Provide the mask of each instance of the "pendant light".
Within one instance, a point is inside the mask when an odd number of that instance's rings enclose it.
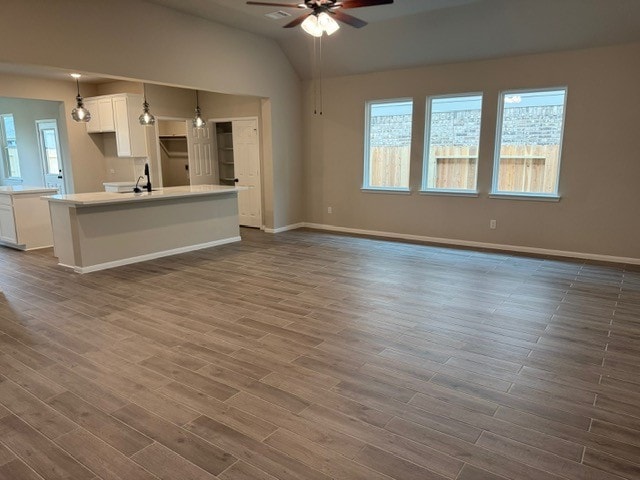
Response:
[[[80,94],[79,87],[79,79],[81,75],[76,73],[72,73],[71,76],[76,79],[77,86],[76,107],[72,110],[71,115],[73,120],[77,122],[83,122],[85,123],[91,121],[91,114],[84,106],[83,99]]]
[[[196,90],[196,107],[195,111],[196,115],[193,120],[193,126],[196,128],[204,128],[206,124],[205,120],[202,118],[201,111],[199,105],[199,101],[198,90]]]
[[[149,104],[147,100],[146,93],[146,85],[144,82],[143,85],[144,98],[143,107],[143,112],[139,117],[139,121],[141,125],[146,126],[153,126],[155,123],[155,117],[150,113],[149,108]]]

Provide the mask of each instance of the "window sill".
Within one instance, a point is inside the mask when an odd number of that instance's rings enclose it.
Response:
[[[23,179],[18,177],[9,177],[4,179],[4,183],[7,185],[20,185],[23,183]]]
[[[505,193],[491,193],[488,198],[500,199],[513,200],[530,201],[553,202],[559,202],[561,198],[559,195],[545,195],[527,194]]]
[[[475,197],[475,198],[479,197],[479,193],[476,191],[451,190],[450,190],[422,190],[418,193],[421,195],[449,196],[470,197]]]
[[[412,192],[408,189],[396,189],[374,188],[364,188],[360,188],[363,193],[372,193],[391,194],[410,195]]]

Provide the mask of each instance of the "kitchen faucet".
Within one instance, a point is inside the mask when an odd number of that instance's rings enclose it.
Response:
[[[144,188],[149,192],[153,191],[152,190],[152,185],[150,179],[149,167],[148,164],[145,164],[144,172],[144,176],[139,176],[136,182],[134,189],[134,193],[141,193],[142,189],[138,186],[141,179],[147,178],[147,182],[145,186],[142,188]]]
[[[147,181],[146,185],[145,187],[148,192],[151,192],[152,190],[152,185],[150,180],[150,176],[149,167],[148,163],[145,163],[144,172],[145,177],[146,175]]]

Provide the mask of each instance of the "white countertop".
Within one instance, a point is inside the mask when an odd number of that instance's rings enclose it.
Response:
[[[77,194],[46,196],[42,198],[51,202],[64,203],[77,207],[127,203],[146,201],[154,201],[197,196],[207,196],[234,193],[248,188],[217,185],[197,185],[195,186],[187,186],[169,187],[149,192],[136,193],[130,192],[125,193],[105,192],[97,192]]]
[[[14,186],[0,186],[0,195],[9,195],[32,194],[49,194],[59,191],[55,188],[35,187],[16,185]]]
[[[136,181],[123,181],[121,182],[105,182],[104,181],[103,186],[134,186],[136,185]],[[142,184],[147,183],[141,181],[140,183]]]

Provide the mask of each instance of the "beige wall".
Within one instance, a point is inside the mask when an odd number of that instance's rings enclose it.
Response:
[[[64,118],[65,122],[58,125],[65,161],[72,163],[72,168],[65,171],[67,187],[75,187],[75,191],[94,191],[102,189],[102,176],[105,166],[100,143],[96,144],[92,138],[87,134],[85,124],[77,123],[71,119],[71,111],[75,107],[76,85],[71,81],[60,81],[6,74],[0,74],[0,96],[29,99],[50,100],[64,102],[59,118]],[[95,85],[81,85],[81,93],[85,96],[95,95]],[[68,150],[64,144],[64,138],[68,138]]]
[[[39,136],[36,122],[39,120],[52,119],[56,120],[58,124],[62,123],[60,119],[61,102],[57,102],[0,97],[0,114],[12,114],[14,119],[21,176],[24,185],[35,186],[44,186],[43,167],[40,151]],[[4,167],[0,169],[0,178],[5,174]],[[63,148],[67,148],[66,141]],[[63,147],[61,138],[61,148]]]
[[[209,91],[268,98],[273,140],[268,151],[264,148],[265,208],[267,227],[278,227],[301,221],[303,216],[301,192],[302,169],[301,150],[301,83],[289,62],[275,41],[141,1],[113,0],[102,2],[75,0],[58,0],[51,2],[32,0],[4,0],[0,23],[0,42],[13,47],[0,51],[0,62],[58,67],[178,86],[187,86]],[[78,191],[96,190],[95,182],[83,176],[75,181]],[[29,42],[16,42],[16,38],[23,38],[25,24],[29,24]],[[77,25],[83,25],[83,35],[76,37]]]
[[[637,210],[640,203],[638,142],[640,101],[640,43],[623,46],[419,68],[328,79],[324,80],[324,112],[322,117],[312,115],[312,84],[306,83],[304,88],[306,221],[315,223],[351,228],[469,241],[625,257],[640,258],[640,219]],[[565,134],[559,188],[562,199],[557,203],[487,198],[491,185],[498,96],[502,89],[564,86],[568,86]],[[478,179],[479,198],[420,195],[426,95],[484,91],[484,104]],[[361,192],[363,169],[364,106],[366,100],[411,97],[415,100],[411,166],[411,196]],[[489,230],[489,219],[497,219],[497,230]],[[327,206],[333,206],[333,214],[327,214]]]
[[[222,94],[213,92],[199,91],[199,104],[205,119],[224,119],[242,117],[257,117],[262,131],[261,98],[251,96]],[[147,84],[147,97],[151,113],[158,118],[179,118],[190,119],[194,116],[196,103],[195,90],[161,85]],[[105,181],[135,181],[139,168],[134,167],[134,159],[117,157],[115,134],[111,133],[91,135],[99,146],[104,156],[104,172],[95,172],[103,177]],[[154,128],[149,128],[147,132],[148,156],[152,170],[153,184],[158,185],[158,162],[163,165],[162,177],[169,181],[162,186],[184,185],[187,177],[182,162],[171,161],[161,153],[159,160]],[[142,84],[138,82],[121,80],[97,85],[96,89],[98,94],[102,95],[122,93],[142,93]],[[165,170],[170,165],[171,172]],[[270,118],[264,121],[270,122]]]

